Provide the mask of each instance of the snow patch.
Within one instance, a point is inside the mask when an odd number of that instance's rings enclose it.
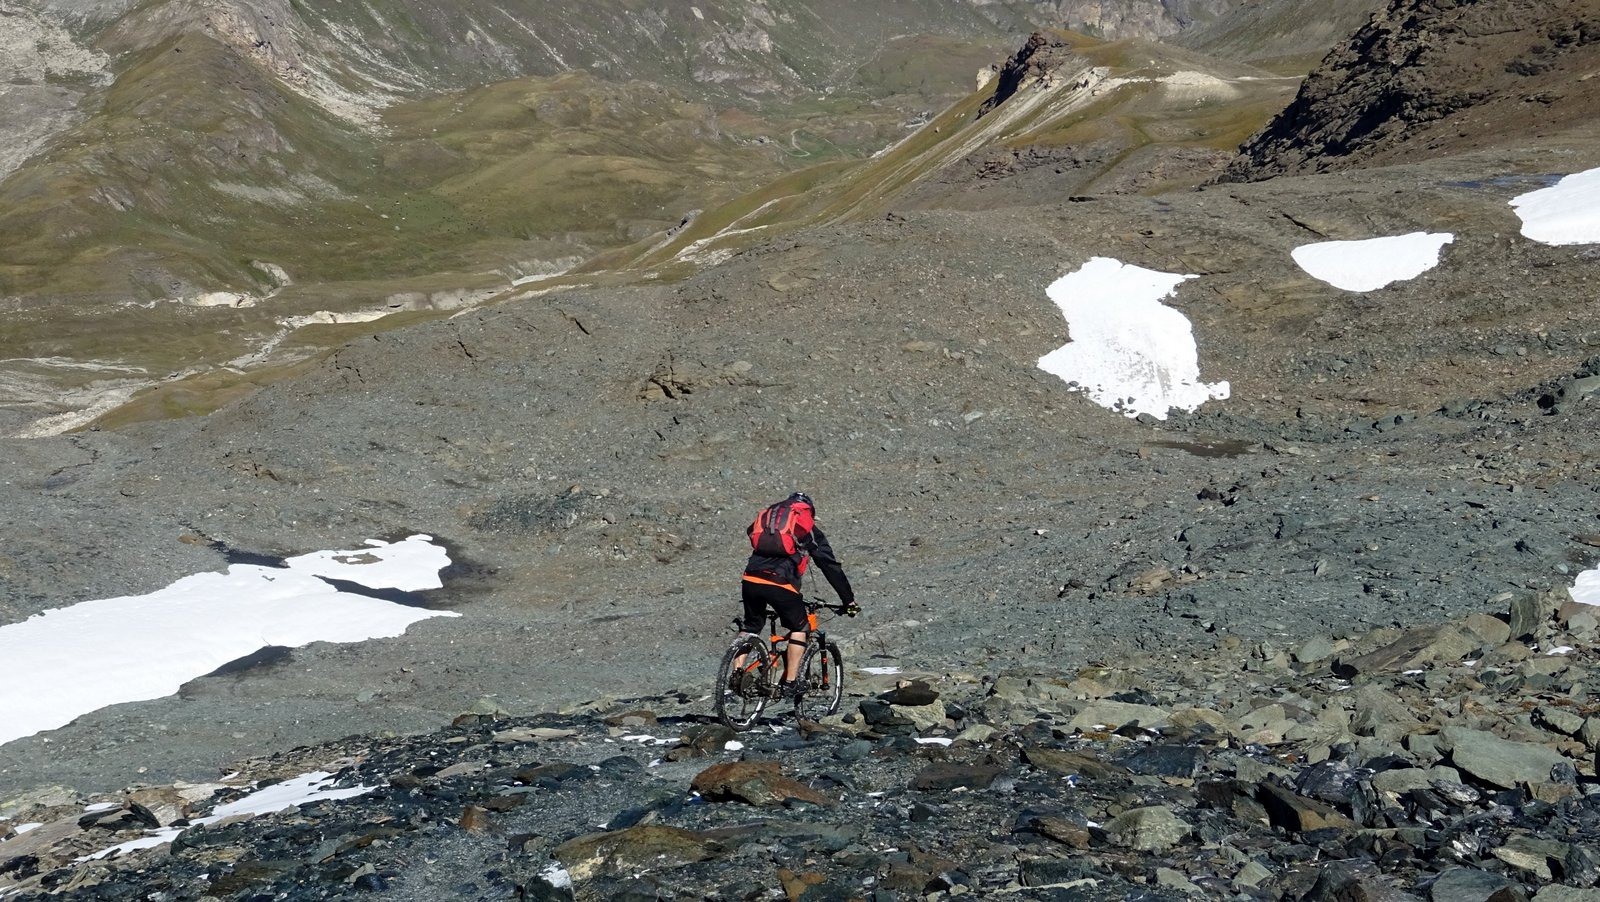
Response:
[[[1126,264],[1111,258],[1097,257],[1050,285],[1047,292],[1066,318],[1072,341],[1039,359],[1038,366],[1087,394],[1095,403],[1133,418],[1143,412],[1164,420],[1173,407],[1190,412],[1211,399],[1226,399],[1230,392],[1229,382],[1204,383],[1199,380],[1198,351],[1189,320],[1179,311],[1160,303],[1183,282],[1198,276],[1166,273]]]
[[[901,673],[902,671],[899,667],[889,666],[879,666],[875,667],[869,667],[861,668],[860,672],[873,675],[892,675]]]
[[[1411,280],[1439,265],[1442,248],[1454,241],[1454,234],[1415,232],[1403,235],[1352,241],[1332,241],[1309,244],[1296,248],[1292,253],[1293,260],[1307,273],[1321,281],[1347,291],[1358,292],[1374,291],[1396,282]]]
[[[674,744],[675,740],[668,738],[662,738],[647,734],[637,734],[635,735],[626,735],[621,737],[622,741],[629,742],[633,742],[643,745],[669,745]]]
[[[335,778],[331,773],[316,771],[279,782],[232,802],[216,807],[211,815],[193,820],[191,825],[209,825],[228,819],[252,818],[319,801],[345,799],[367,794],[378,787],[360,786],[336,789],[326,787]],[[80,863],[170,843],[188,827],[168,827],[146,832],[145,836],[121,843],[75,859]]]
[[[570,873],[561,865],[555,861],[545,867],[539,872],[539,876],[552,887],[559,889],[572,887],[573,883]]]
[[[1520,195],[1509,202],[1523,222],[1521,233],[1531,240],[1550,245],[1567,245],[1600,243],[1600,167],[1564,177],[1553,186]]]
[[[1575,579],[1573,586],[1568,589],[1569,595],[1575,602],[1587,605],[1600,606],[1600,568],[1580,572]]]
[[[150,594],[93,601],[44,612],[26,621],[0,627],[0,659],[6,662],[10,679],[0,684],[0,744],[63,726],[82,715],[113,704],[159,698],[174,693],[184,683],[269,646],[297,647],[320,641],[343,643],[398,636],[421,619],[460,615],[407,606],[336,588],[322,577],[351,582],[369,589],[415,591],[442,587],[438,572],[451,563],[447,551],[422,534],[395,543],[372,541],[360,549],[318,552],[288,559],[283,567],[235,564],[222,573],[196,574]]]
[[[917,744],[926,745],[951,746],[954,740],[950,738],[940,737],[920,737],[915,740]]]

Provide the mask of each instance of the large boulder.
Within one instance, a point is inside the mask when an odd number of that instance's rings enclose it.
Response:
[[[1112,730],[1131,725],[1153,730],[1167,726],[1170,721],[1170,715],[1166,710],[1152,706],[1112,701],[1097,701],[1080,708],[1070,722],[1069,727],[1081,730],[1105,729]]]
[[[1129,775],[1126,768],[1105,762],[1088,753],[1048,747],[1030,747],[1023,750],[1023,758],[1029,764],[1042,770],[1064,776],[1078,776],[1091,779],[1105,779]]]
[[[1193,831],[1193,827],[1164,806],[1157,805],[1132,809],[1124,812],[1105,824],[1104,829],[1109,838],[1119,845],[1142,851],[1165,852],[1178,844]]]
[[[1341,656],[1334,661],[1332,669],[1336,675],[1349,679],[1359,676],[1377,673],[1393,673],[1422,668],[1437,662],[1456,661],[1478,650],[1483,645],[1483,639],[1465,627],[1447,623],[1414,628],[1405,632],[1393,641],[1367,653],[1353,656]]]
[[[1523,783],[1539,784],[1552,782],[1552,768],[1569,761],[1555,749],[1542,745],[1506,740],[1487,732],[1453,726],[1445,728],[1441,737],[1457,769],[1483,783],[1502,788],[1514,788]]]
[[[1294,833],[1306,832],[1327,828],[1352,829],[1356,826],[1352,820],[1325,803],[1296,793],[1267,781],[1257,787],[1257,799],[1265,808],[1272,824]]]
[[[1421,729],[1421,724],[1413,715],[1411,709],[1391,693],[1376,685],[1368,684],[1356,690],[1353,700],[1354,711],[1349,727],[1355,734],[1387,740],[1398,740]]]
[[[778,762],[766,761],[736,761],[716,764],[700,772],[691,783],[692,788],[711,801],[737,801],[757,806],[776,806],[792,800],[827,806],[834,805],[834,801],[805,785],[782,775]]]
[[[722,844],[706,834],[662,825],[642,825],[614,831],[584,835],[561,844],[553,850],[552,856],[561,863],[575,880],[583,880],[598,876],[627,876],[649,870],[670,869],[708,859],[725,851]]]
[[[910,789],[922,791],[938,791],[960,789],[981,789],[989,787],[1006,769],[995,765],[965,764],[950,762],[936,762],[926,767],[911,779]]]
[[[1485,902],[1496,893],[1508,888],[1516,888],[1514,882],[1500,874],[1467,867],[1453,867],[1441,874],[1430,889],[1431,902]]]

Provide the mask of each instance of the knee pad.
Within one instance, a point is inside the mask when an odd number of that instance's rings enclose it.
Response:
[[[788,635],[788,641],[797,644],[801,646],[805,646],[809,644],[809,633],[805,639],[796,639],[795,637],[798,631],[791,631]]]

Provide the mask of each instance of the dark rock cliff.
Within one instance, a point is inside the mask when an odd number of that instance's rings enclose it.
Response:
[[[1001,105],[1027,86],[1038,84],[1049,85],[1055,73],[1065,70],[1076,71],[1083,69],[1084,61],[1074,51],[1069,41],[1061,35],[1035,31],[1022,47],[1005,62],[998,73],[998,82],[994,93],[982,106],[979,113],[980,117]]]
[[[1291,105],[1245,145],[1228,171],[1231,180],[1258,180],[1276,175],[1335,170],[1357,161],[1386,162],[1423,155],[1432,156],[1489,146],[1506,139],[1538,137],[1592,121],[1600,104],[1600,80],[1584,77],[1600,70],[1600,2],[1592,0],[1394,0],[1344,45],[1335,49],[1309,77]]]

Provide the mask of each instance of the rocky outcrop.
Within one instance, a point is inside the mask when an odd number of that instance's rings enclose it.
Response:
[[[1490,2],[1394,0],[1342,46],[1336,48],[1307,79],[1294,102],[1265,129],[1248,141],[1227,172],[1231,180],[1257,180],[1277,175],[1325,171],[1357,164],[1443,155],[1541,135],[1592,122],[1600,105],[1600,82],[1584,77],[1600,67],[1600,5],[1588,0],[1494,0]]]
[[[1026,89],[1047,89],[1055,86],[1060,72],[1080,72],[1088,63],[1075,53],[1069,40],[1063,35],[1035,31],[1021,48],[1006,61],[999,71],[994,92],[984,103],[979,113],[981,117]]]

